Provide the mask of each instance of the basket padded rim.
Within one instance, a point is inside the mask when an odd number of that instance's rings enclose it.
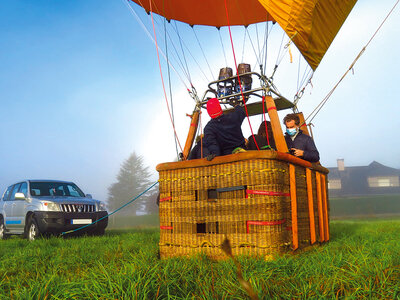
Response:
[[[244,160],[255,159],[269,159],[283,161],[314,170],[320,172],[324,174],[328,174],[329,170],[316,163],[311,163],[302,159],[296,157],[287,153],[280,152],[272,150],[251,150],[245,152],[215,157],[212,161],[208,161],[204,158],[184,161],[174,162],[169,162],[158,164],[156,167],[157,172],[178,169],[183,169],[196,167],[211,166],[220,164],[236,162]]]

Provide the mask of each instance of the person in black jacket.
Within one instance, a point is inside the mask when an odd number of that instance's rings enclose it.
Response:
[[[290,153],[298,157],[311,162],[318,162],[320,158],[319,157],[319,153],[314,143],[313,139],[309,136],[303,133],[299,128],[300,124],[300,120],[297,114],[289,114],[282,120],[286,127],[285,139]]]
[[[207,101],[207,111],[211,118],[211,119],[204,128],[204,144],[210,153],[207,158],[209,160],[216,156],[232,154],[232,152],[238,148],[245,148],[245,140],[241,128],[242,123],[246,115],[242,106],[238,105],[235,107],[234,111],[228,114],[224,114],[217,98],[213,98]]]
[[[198,136],[197,136],[195,145],[192,149],[188,157],[188,160],[190,160],[202,158],[206,157],[210,154],[208,150],[204,145],[204,141],[202,141],[204,137],[203,133],[202,135]]]
[[[253,139],[253,135],[249,136],[248,141],[246,146],[247,150],[272,150],[270,149],[276,150],[275,140],[274,139],[271,125],[270,121],[263,121],[260,125],[258,131],[258,132]],[[255,144],[254,139],[255,138],[257,145]],[[268,139],[267,136],[267,131],[268,133]],[[257,147],[258,144],[258,149]]]

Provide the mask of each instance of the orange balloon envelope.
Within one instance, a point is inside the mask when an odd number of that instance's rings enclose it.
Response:
[[[355,4],[357,0],[232,0],[200,0],[131,0],[141,6],[148,12],[150,11],[150,1],[153,12],[166,18],[184,22],[190,25],[205,25],[219,27],[230,25],[247,25],[260,22],[275,21],[280,25],[297,47],[313,70],[316,69],[340,28]]]

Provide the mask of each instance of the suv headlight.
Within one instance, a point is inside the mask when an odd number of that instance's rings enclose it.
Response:
[[[106,211],[106,204],[103,202],[99,202],[98,207],[100,212],[101,211]]]
[[[49,211],[60,211],[60,207],[57,203],[51,202],[44,202],[43,204],[47,209]]]

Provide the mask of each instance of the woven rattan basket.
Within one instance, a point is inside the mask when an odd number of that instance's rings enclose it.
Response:
[[[156,167],[159,172],[160,198],[160,254],[162,258],[195,254],[201,252],[214,259],[226,258],[220,247],[226,236],[230,241],[233,254],[238,255],[242,254],[268,257],[329,240],[329,214],[327,192],[327,169],[302,160],[288,154],[272,151],[247,151],[249,152],[217,157],[210,162],[204,159],[161,164]]]

